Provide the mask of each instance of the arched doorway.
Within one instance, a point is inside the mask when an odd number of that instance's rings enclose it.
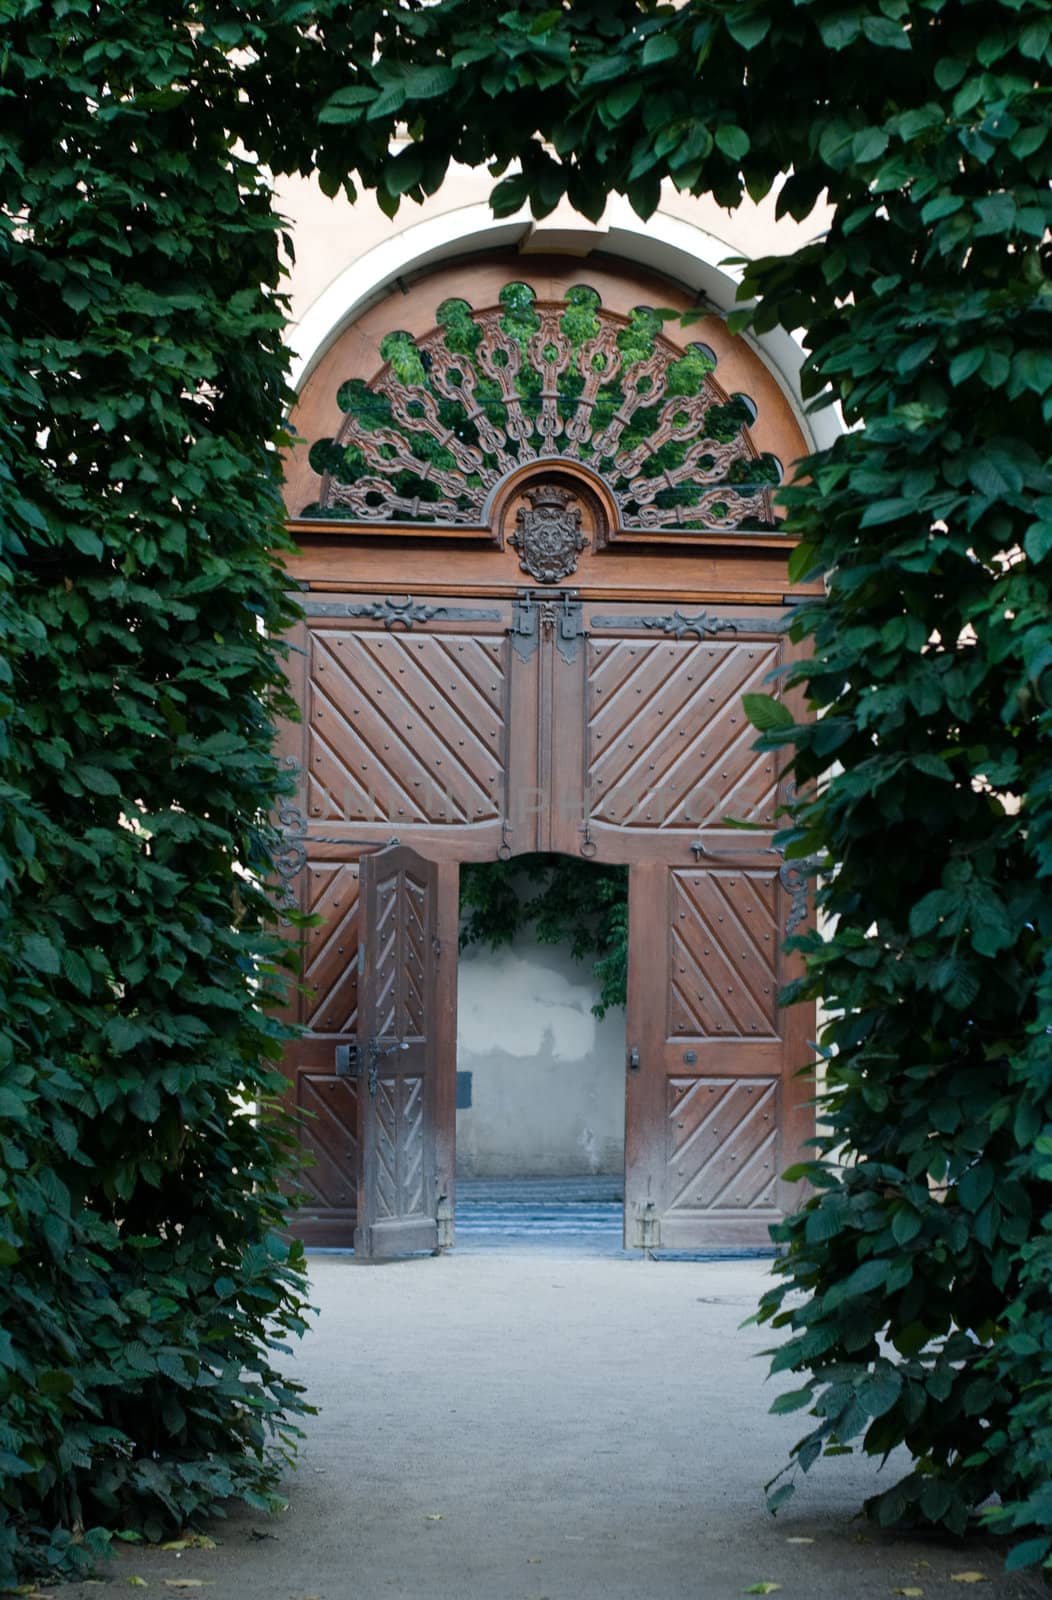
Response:
[[[307,1240],[384,1253],[449,1243],[454,1200],[455,1030],[458,863],[542,851],[573,853],[630,867],[625,1243],[646,1248],[761,1243],[786,1202],[777,1178],[809,1134],[805,1011],[778,1012],[775,995],[793,969],[779,945],[805,908],[770,839],[782,778],[772,756],[754,753],[741,693],[769,689],[792,649],[780,622],[792,594],[771,489],[805,443],[769,371],[713,317],[687,329],[661,313],[689,309],[676,286],[607,264],[498,258],[442,269],[378,304],[348,329],[310,374],[293,419],[300,440],[287,465],[287,496],[297,551],[289,562],[305,611],[290,667],[305,721],[283,733],[284,759],[302,775],[298,806],[289,808],[291,889],[321,921],[307,934],[305,1037],[290,1050],[289,1071],[318,1159],[300,1226]]]

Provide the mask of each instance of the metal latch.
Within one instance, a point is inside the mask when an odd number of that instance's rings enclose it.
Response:
[[[367,1088],[370,1096],[375,1097],[378,1091],[380,1057],[400,1051],[408,1051],[410,1047],[408,1041],[395,1040],[382,1045],[377,1037],[371,1037],[368,1044]]]
[[[641,1067],[641,1060],[639,1048],[634,1046],[628,1051],[627,1062],[628,1070],[635,1073],[640,1071]]]
[[[335,1072],[337,1076],[346,1077],[358,1077],[358,1046],[356,1041],[337,1045],[335,1049]]]
[[[454,1213],[452,1203],[447,1195],[444,1193],[439,1195],[436,1208],[437,1238],[437,1246],[439,1250],[452,1247],[454,1240]]]
[[[647,1251],[660,1247],[660,1221],[654,1201],[650,1200],[637,1207],[636,1220],[636,1234],[635,1245]]]

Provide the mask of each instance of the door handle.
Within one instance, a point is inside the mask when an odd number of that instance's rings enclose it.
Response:
[[[641,1068],[640,1050],[634,1046],[628,1051],[627,1062],[629,1072],[639,1072]]]

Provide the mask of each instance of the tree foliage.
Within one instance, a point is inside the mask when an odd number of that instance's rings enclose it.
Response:
[[[74,1572],[93,1561],[111,1528],[153,1539],[238,1495],[266,1504],[304,1402],[275,1354],[303,1324],[301,1250],[278,1237],[292,1138],[277,1104],[282,1029],[269,1014],[285,957],[262,881],[271,848],[267,814],[278,785],[270,717],[284,706],[281,664],[259,627],[280,631],[288,618],[275,553],[283,544],[275,441],[285,400],[276,222],[257,169],[231,151],[224,104],[237,94],[229,30],[186,7],[6,4],[0,106],[0,441],[0,916],[0,1263],[4,1272],[0,1349],[0,1589],[39,1571]]]
[[[1052,369],[1045,234],[1050,218],[1050,0],[571,0],[522,0],[499,13],[481,0],[332,0],[119,7],[110,0],[8,0],[1,110],[4,609],[9,670],[3,725],[6,1056],[0,1069],[10,1341],[2,1343],[6,1515],[66,1562],[79,1524],[147,1526],[265,1482],[263,1431],[300,1402],[270,1366],[263,1318],[300,1319],[295,1256],[273,1243],[281,1126],[232,1115],[238,1093],[268,1101],[277,1030],[259,1006],[273,988],[264,892],[234,867],[266,868],[265,810],[277,790],[266,719],[280,704],[278,664],[255,622],[277,632],[285,619],[269,549],[280,546],[273,441],[282,397],[275,226],[254,154],[274,172],[316,171],[328,193],[374,187],[385,210],[438,189],[451,161],[493,164],[498,212],[549,212],[564,194],[591,218],[616,191],[648,216],[665,180],[729,206],[777,188],[777,210],[802,219],[825,193],[834,212],[826,237],[788,257],[748,263],[732,328],[806,327],[808,393],[866,425],[812,460],[784,496],[797,576],[825,574],[829,599],[795,614],[814,655],[799,671],[818,721],[764,738],[794,744],[800,797],[784,839],[789,855],[823,860],[827,936],[808,938],[802,992],[824,1000],[828,1132],[806,1169],[815,1193],[782,1229],[783,1274],[761,1314],[791,1331],[776,1364],[807,1376],[790,1404],[816,1413],[798,1465],[827,1450],[907,1444],[916,1466],[874,1509],[958,1528],[992,1489],[1019,1563],[1046,1559],[1052,1540],[1052,1319],[1049,1302],[1052,1160],[1052,762],[1049,758]]]
[[[528,0],[494,18],[470,0],[392,7],[377,32],[377,54],[347,67],[330,54],[320,63],[320,167],[335,188],[359,139],[373,156],[360,169],[389,209],[438,185],[449,159],[493,163],[497,212],[549,212],[564,195],[591,218],[617,190],[645,217],[657,206],[662,179],[727,205],[777,189],[777,212],[802,219],[825,194],[834,212],[826,235],[789,256],[748,263],[732,329],[806,328],[805,387],[816,403],[837,399],[854,431],[808,461],[784,495],[796,577],[823,574],[828,598],[797,613],[793,631],[814,653],[796,672],[818,721],[764,733],[766,746],[793,744],[799,796],[781,840],[791,857],[820,859],[826,932],[801,939],[808,973],[787,998],[816,997],[826,1005],[824,1133],[804,1175],[815,1193],[777,1232],[787,1252],[760,1315],[791,1332],[774,1363],[808,1378],[779,1408],[810,1408],[816,1424],[794,1455],[798,1467],[858,1443],[876,1455],[905,1442],[915,1469],[873,1504],[881,1520],[920,1519],[959,1531],[992,1490],[1003,1498],[992,1520],[1017,1534],[1013,1563],[1045,1560],[1052,1545],[1052,1324],[1049,1271],[1052,1248],[1052,761],[1050,757],[1052,490],[1047,441],[1052,409],[1047,231],[1052,220],[1052,122],[1047,91],[1052,15],[1048,0],[752,0],[577,0],[561,7]],[[412,141],[379,166],[378,141],[405,123]]]
[[[628,953],[628,868],[599,864],[553,852],[515,857],[507,861],[464,864],[460,870],[461,948],[481,942],[496,950],[511,943],[530,927],[539,943],[565,946],[578,961],[592,960],[592,973],[600,991],[592,1012],[601,1019],[610,1008],[626,1005]]]

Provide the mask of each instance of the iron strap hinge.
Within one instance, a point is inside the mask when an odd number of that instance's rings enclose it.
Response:
[[[513,604],[513,612],[510,632],[515,653],[523,661],[529,660],[538,647],[542,632],[553,636],[559,655],[570,665],[576,658],[579,639],[584,636],[582,604],[575,589],[539,592],[520,588]]]

